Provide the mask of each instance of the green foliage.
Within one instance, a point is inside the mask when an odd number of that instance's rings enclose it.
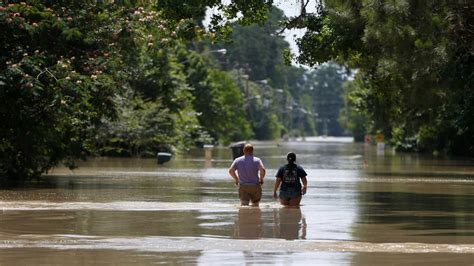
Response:
[[[0,118],[2,125],[0,132],[0,182],[6,180],[22,181],[39,176],[61,161],[73,168],[75,159],[95,154],[117,156],[154,156],[157,151],[180,151],[194,145],[212,142],[227,143],[248,138],[269,139],[279,138],[284,132],[292,132],[296,135],[315,134],[316,126],[313,113],[316,108],[310,82],[316,82],[303,69],[285,65],[283,51],[289,47],[282,37],[272,34],[280,28],[280,21],[286,19],[280,10],[270,8],[272,1],[233,1],[229,3],[213,0],[195,0],[179,3],[165,0],[152,3],[140,1],[91,1],[81,2],[45,1],[23,1],[0,2],[0,44]],[[215,41],[230,34],[232,27],[235,31],[234,46],[227,46],[229,63],[221,71],[205,51],[200,55],[185,48],[190,40],[199,41],[208,38]],[[222,11],[212,17],[209,32],[200,23],[208,7]],[[429,49],[430,43],[421,38],[417,45],[421,49]],[[237,26],[234,21],[244,25],[259,24],[246,27]]]
[[[317,114],[316,121],[317,121],[316,126],[320,134],[334,136],[340,136],[344,135],[344,131],[339,122],[339,111],[344,107],[343,92],[343,84],[348,78],[348,72],[341,66],[331,62],[326,64],[321,65],[318,69],[308,74],[308,80],[313,82],[311,89],[311,98],[313,99],[314,113]]]
[[[241,94],[233,79],[225,72],[215,70],[211,70],[209,74],[207,82],[209,85],[208,89],[212,94],[206,104],[206,97],[202,97],[198,93],[196,96],[196,104],[201,107],[195,109],[198,111],[202,110],[202,115],[199,117],[202,124],[212,135],[216,134],[218,139],[225,143],[245,139],[249,139],[252,135],[250,124],[246,119],[243,107],[243,99]]]
[[[347,129],[353,136],[355,141],[361,142],[364,141],[364,136],[372,129],[370,121],[370,117],[366,110],[369,107],[365,104],[368,103],[367,98],[367,89],[360,77],[356,75],[356,79],[352,81],[344,83],[344,107],[341,111],[339,118],[339,122],[343,128]]]
[[[157,0],[156,7],[167,21],[174,22],[180,22],[186,30],[177,35],[189,39],[195,39],[203,36],[210,37],[211,40],[215,41],[227,38],[231,32],[231,24],[234,22],[244,25],[249,25],[255,23],[263,23],[267,18],[267,14],[273,2],[272,0],[245,1],[240,0],[236,1],[204,0],[172,1],[174,0]],[[206,14],[206,10],[219,11],[213,13],[210,18],[209,31],[205,32],[200,25]]]
[[[225,72],[210,68],[209,62],[197,54],[190,54],[184,61],[184,70],[187,75],[187,81],[190,87],[193,88],[192,93],[194,97],[193,106],[198,114],[198,119],[201,124],[215,141],[227,144],[232,141],[236,141],[250,138],[252,134],[249,122],[246,120],[242,95],[234,80]]]
[[[96,130],[94,147],[100,155],[113,156],[154,156],[157,151],[170,151],[174,143],[178,141],[173,120],[169,110],[165,108],[157,101],[151,101],[145,102],[141,97],[137,97],[130,93],[129,98],[121,97],[117,97],[116,101],[117,111],[117,119],[104,121]]]
[[[49,8],[39,4],[30,5],[23,2],[19,4],[0,5],[0,23],[2,31],[0,39],[1,46],[0,57],[0,118],[3,127],[0,133],[0,177],[3,181],[8,180],[18,181],[25,178],[36,177],[63,159],[85,156],[87,149],[87,129],[100,121],[101,117],[110,115],[114,112],[111,97],[114,91],[113,80],[106,73],[110,62],[107,57],[100,57],[107,48],[107,41],[93,38],[107,22],[96,19],[97,8],[85,4],[77,22],[71,19],[72,10],[53,6]],[[81,25],[80,20],[89,21]]]
[[[93,146],[100,155],[115,156],[135,156],[148,157],[155,156],[158,151],[167,151],[184,150],[203,138],[206,138],[206,134],[199,123],[196,112],[192,107],[193,96],[192,91],[186,82],[185,76],[173,55],[173,48],[165,48],[155,49],[151,48],[143,49],[139,46],[133,50],[139,52],[134,55],[139,59],[125,62],[127,83],[125,83],[126,93],[116,98],[115,105],[118,110],[117,117],[113,119],[105,119],[101,126],[97,128]]]
[[[257,137],[257,139],[266,140],[270,140],[277,139],[281,137],[281,132],[282,126],[280,122],[279,121],[277,114],[268,112],[264,112],[262,113],[258,113],[260,117],[256,119],[260,122],[256,124],[255,130],[255,134]]]
[[[235,68],[242,68],[251,80],[261,80],[269,78],[270,80],[278,82],[277,80],[282,74],[278,67],[284,65],[283,58],[283,50],[289,48],[289,44],[284,40],[282,36],[274,36],[274,34],[279,28],[279,21],[284,19],[283,12],[276,8],[272,8],[268,20],[261,26],[257,25],[243,26],[237,24],[233,25],[232,37],[229,44],[220,46],[228,49],[227,57],[231,66]]]
[[[176,151],[185,150],[197,143],[210,142],[209,132],[212,128],[203,127],[198,119],[199,113],[195,109],[193,105],[196,89],[193,84],[189,84],[178,55],[182,50],[182,43],[174,37],[176,32],[166,27],[176,24],[168,21],[158,20],[148,24],[138,23],[135,27],[132,23],[132,31],[120,40],[122,63],[122,77],[125,82],[123,87],[127,88],[127,96],[120,98],[116,104],[119,110],[117,119],[105,121],[104,125],[98,129],[95,139],[95,145],[99,154],[117,156],[153,156],[159,151]],[[152,10],[140,9],[138,11],[148,17],[150,13],[154,14]],[[220,108],[226,109],[225,105]]]
[[[307,80],[306,69],[287,65],[285,61],[289,56],[288,51],[289,45],[282,37],[275,34],[281,27],[281,21],[287,20],[282,11],[276,8],[271,8],[268,14],[268,20],[262,25],[253,25],[249,26],[233,25],[232,35],[228,43],[220,44],[218,48],[225,48],[227,52],[225,67],[236,70],[233,75],[237,75],[237,81],[245,97],[247,116],[251,123],[256,139],[275,139],[289,132],[293,135],[314,135],[316,131],[315,120],[313,113],[312,96],[308,89],[314,81]]]
[[[394,1],[390,2],[378,1],[325,1],[321,13],[304,19],[304,25],[309,29],[299,43],[302,53],[298,59],[303,63],[315,64],[333,60],[353,68],[357,68],[360,81],[355,87],[360,93],[353,92],[346,98],[353,98],[348,103],[365,102],[364,106],[353,106],[346,109],[345,123],[350,124],[347,119],[366,117],[371,121],[372,125],[368,130],[376,131],[381,130],[397,145],[404,149],[424,151],[445,151],[457,154],[474,155],[474,143],[472,139],[472,104],[466,104],[466,99],[472,100],[472,43],[472,4],[466,2],[430,1]],[[346,112],[357,112],[353,115]]]
[[[176,45],[177,40],[187,32],[196,35],[197,30],[187,28],[187,20],[171,21],[165,20],[149,6],[135,7],[131,4],[116,5],[110,4],[73,3],[67,7],[56,4],[44,5],[36,1],[7,5],[0,3],[1,46],[0,59],[0,116],[2,123],[0,134],[0,180],[20,181],[39,176],[53,166],[62,161],[74,167],[74,158],[84,158],[92,152],[98,151],[102,154],[150,156],[160,149],[184,148],[205,137],[206,133],[199,124],[196,113],[192,108],[193,96],[171,48]]]

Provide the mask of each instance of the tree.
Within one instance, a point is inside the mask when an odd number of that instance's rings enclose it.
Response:
[[[367,108],[366,103],[361,99],[365,99],[364,93],[367,93],[367,90],[365,86],[358,83],[363,83],[359,76],[353,81],[344,83],[344,108],[342,108],[340,115],[338,120],[342,127],[348,130],[353,136],[355,141],[360,142],[364,141],[364,138],[367,133],[371,131],[372,125],[370,123],[369,115],[366,113]]]
[[[301,54],[298,58],[300,62],[312,65],[332,60],[359,70],[356,80],[364,81],[355,83],[360,98],[355,102],[364,102],[363,109],[352,108],[358,110],[372,122],[371,132],[382,131],[398,147],[421,151],[444,151],[455,154],[474,155],[473,126],[473,107],[465,101],[472,101],[473,94],[471,88],[473,83],[472,68],[473,56],[472,39],[472,4],[463,1],[457,2],[441,1],[419,1],[415,2],[397,1],[388,2],[380,1],[325,1],[318,14],[312,14],[296,18],[292,22],[300,27],[305,27],[309,30],[299,41]]]
[[[0,65],[0,118],[2,125],[0,132],[0,177],[2,181],[8,180],[14,182],[37,176],[65,158],[70,162],[74,158],[84,156],[88,148],[88,128],[98,123],[103,116],[110,116],[114,113],[111,98],[114,93],[114,84],[110,74],[114,69],[114,60],[109,56],[112,51],[109,46],[113,31],[106,29],[111,20],[104,16],[100,7],[86,4],[82,6],[84,12],[55,5],[49,7],[39,4],[30,5],[22,2],[18,4],[0,5],[1,38]]]
[[[313,112],[317,115],[317,121],[316,126],[320,134],[335,136],[340,136],[344,135],[344,130],[339,123],[338,119],[340,112],[344,105],[343,92],[343,84],[349,78],[347,71],[341,66],[331,62],[326,64],[321,65],[318,69],[313,71],[308,74],[308,84],[311,84],[311,95],[314,108]]]
[[[245,95],[247,116],[252,123],[252,128],[257,139],[272,139],[279,138],[284,133],[291,132],[292,135],[315,135],[314,119],[308,112],[312,111],[311,103],[308,99],[309,92],[305,92],[305,86],[309,87],[305,80],[305,69],[287,65],[284,60],[284,52],[289,49],[289,44],[277,32],[281,30],[280,22],[286,19],[282,11],[273,6],[269,11],[267,20],[261,25],[240,25],[236,23],[232,25],[232,33],[227,41],[214,47],[219,48],[225,48],[227,52],[225,67],[229,69],[236,69],[235,73],[239,78],[237,79],[243,94]]]
[[[80,2],[46,1],[8,1],[0,2],[1,47],[0,56],[0,118],[2,122],[0,133],[0,181],[20,182],[40,175],[61,161],[66,161],[70,167],[74,167],[74,159],[83,158],[98,149],[101,154],[142,155],[152,153],[147,148],[169,149],[188,146],[206,135],[199,123],[196,112],[193,108],[193,94],[174,52],[170,47],[176,46],[178,39],[219,38],[215,33],[217,29],[225,30],[226,26],[214,23],[210,34],[201,28],[197,19],[203,15],[207,6],[216,7],[226,11],[228,18],[237,18],[240,8],[245,8],[245,18],[238,19],[244,23],[262,20],[269,5],[267,1],[241,2],[223,4],[218,1],[202,1],[196,0],[184,8],[173,1],[160,1],[155,5],[139,1],[92,1]],[[211,85],[216,80],[226,80],[226,76],[214,71],[209,80]],[[232,94],[221,93],[218,98],[227,104]],[[235,90],[231,84],[227,83],[225,89]],[[234,138],[235,131],[224,137]],[[250,133],[244,130],[243,135]]]
[[[197,53],[189,53],[187,57],[183,57],[184,72],[186,73],[189,86],[193,88],[192,93],[194,97],[193,103],[194,109],[199,114],[198,119],[203,127],[215,141],[221,142],[227,144],[232,141],[236,141],[250,138],[252,134],[250,123],[246,120],[242,95],[234,80],[226,72],[211,68],[210,63]]]

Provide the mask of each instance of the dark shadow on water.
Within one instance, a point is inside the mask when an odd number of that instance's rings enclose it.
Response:
[[[425,230],[429,229],[452,230],[474,230],[474,195],[466,195],[433,194],[419,193],[395,192],[361,192],[359,195],[359,223],[372,224],[401,224],[403,229],[412,230]]]
[[[450,172],[430,172],[426,171],[426,172],[421,171],[409,172],[399,172],[393,170],[389,171],[366,171],[365,174],[378,177],[380,176],[387,177],[402,177],[408,180],[411,178],[421,178],[419,177],[426,178],[448,178],[453,180],[474,180],[474,174],[471,172],[466,172],[464,173],[460,172],[456,173]]]
[[[0,189],[8,190],[13,189],[25,189],[48,188],[58,188],[58,183],[54,180],[53,180],[49,178],[41,177],[39,178],[35,178],[24,180],[26,179],[0,179]]]
[[[27,189],[72,189],[70,190],[79,189],[129,189],[131,185],[126,183],[119,183],[121,184],[107,182],[107,177],[99,181],[100,177],[88,177],[62,178],[53,178],[47,177],[45,178],[37,179],[25,181],[19,181],[0,183],[0,189],[10,190]]]
[[[465,237],[470,236],[474,236],[474,232],[462,231],[458,232],[446,233],[433,233],[419,234],[416,235],[420,236],[427,236],[438,237],[442,237],[451,236],[449,237],[456,236],[460,236]]]

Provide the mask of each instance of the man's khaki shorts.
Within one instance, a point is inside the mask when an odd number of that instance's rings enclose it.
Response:
[[[253,203],[258,203],[261,199],[262,193],[262,189],[260,185],[239,185],[239,197],[242,203],[247,203],[250,201]]]

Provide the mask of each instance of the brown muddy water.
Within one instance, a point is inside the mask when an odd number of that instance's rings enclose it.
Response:
[[[377,154],[375,147],[345,142],[318,141],[292,142],[255,142],[255,155],[261,157],[268,171],[260,208],[240,207],[236,189],[227,173],[231,160],[231,150],[225,147],[213,149],[212,160],[204,160],[204,150],[197,149],[175,157],[165,165],[157,165],[154,159],[141,159],[94,158],[80,164],[80,168],[74,171],[56,167],[47,177],[47,185],[41,188],[31,188],[0,190],[0,265],[79,265],[102,264],[122,265],[177,264],[222,265],[263,264],[294,265],[474,265],[474,160],[433,157],[424,155],[394,153],[387,148],[383,154]],[[275,172],[285,161],[285,154],[290,151],[297,152],[297,162],[307,170],[309,188],[300,208],[282,208],[271,198]]]

